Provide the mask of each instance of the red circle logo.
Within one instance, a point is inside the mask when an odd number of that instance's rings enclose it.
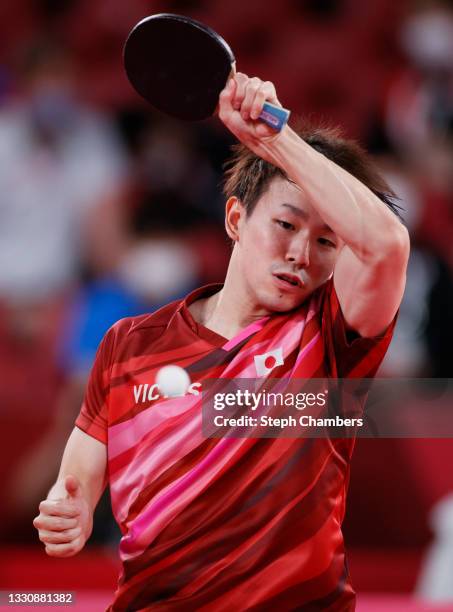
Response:
[[[273,356],[268,356],[265,360],[264,364],[267,369],[272,369],[276,364],[276,358]]]

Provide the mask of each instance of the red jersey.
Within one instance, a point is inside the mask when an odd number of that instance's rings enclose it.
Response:
[[[353,440],[322,438],[203,438],[201,423],[200,392],[203,378],[260,377],[255,355],[280,352],[281,360],[266,361],[273,377],[324,378],[373,377],[390,343],[395,322],[380,337],[348,340],[346,326],[331,279],[295,311],[265,317],[243,330],[229,341],[194,321],[187,305],[219,290],[219,286],[204,287],[150,315],[121,320],[108,331],[98,350],[82,408],[75,425],[107,445],[109,480],[113,511],[123,535],[119,548],[123,566],[111,611],[144,610],[228,612],[232,610],[354,610],[355,594],[350,583],[341,530]],[[155,380],[157,371],[166,364],[179,364],[189,373],[192,384],[184,398],[161,398]]]

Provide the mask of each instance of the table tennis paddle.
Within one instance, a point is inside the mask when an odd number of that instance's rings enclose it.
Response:
[[[218,105],[219,95],[225,86],[229,77],[235,73],[235,58],[231,49],[224,39],[213,30],[205,25],[188,17],[166,13],[161,13],[144,18],[132,29],[126,41],[124,49],[124,64],[129,81],[137,92],[155,108],[173,117],[186,120],[202,120],[214,114]],[[290,111],[265,101],[259,119],[279,132],[289,119]]]

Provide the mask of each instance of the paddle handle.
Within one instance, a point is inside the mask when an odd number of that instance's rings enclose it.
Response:
[[[281,131],[288,121],[290,115],[290,111],[282,107],[277,106],[272,104],[268,102],[265,102],[262,110],[259,116],[259,119],[266,124],[277,131]]]
[[[290,111],[282,107],[266,102],[265,102],[258,118],[260,120],[278,132],[281,131],[288,121],[290,115]],[[236,63],[234,60],[231,65],[231,70],[229,78],[234,77],[236,70]]]

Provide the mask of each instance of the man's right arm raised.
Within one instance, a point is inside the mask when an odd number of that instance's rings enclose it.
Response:
[[[92,531],[94,510],[106,485],[107,446],[75,426],[70,436],[65,448],[57,481],[50,490],[46,499],[39,504],[40,514],[32,521],[39,533],[39,538],[44,544],[47,555],[58,557],[68,557],[76,554],[83,548]]]

